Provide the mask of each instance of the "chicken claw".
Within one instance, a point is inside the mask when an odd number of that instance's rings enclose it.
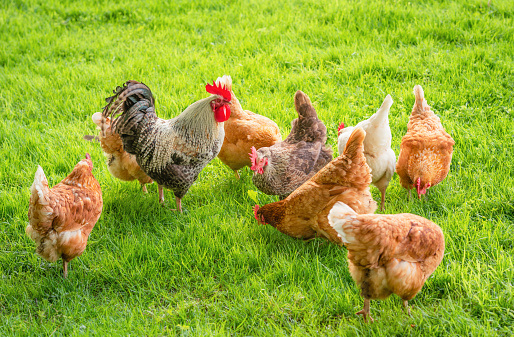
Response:
[[[364,306],[362,310],[354,314],[358,315],[362,315],[364,319],[365,323],[368,323],[367,318],[369,317],[371,323],[375,322],[374,321],[370,314],[370,301],[369,299],[365,299],[364,302]]]

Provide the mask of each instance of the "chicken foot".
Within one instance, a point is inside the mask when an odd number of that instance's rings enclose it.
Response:
[[[234,173],[237,179],[240,179],[240,176],[238,170],[234,170]]]
[[[141,184],[143,193],[147,194],[148,192],[147,188],[145,184]]]
[[[370,315],[370,299],[364,299],[364,305],[362,310],[356,313],[356,315],[363,315],[363,317],[366,324],[367,322],[367,317],[369,317],[371,323],[375,322],[374,321],[374,320]]]

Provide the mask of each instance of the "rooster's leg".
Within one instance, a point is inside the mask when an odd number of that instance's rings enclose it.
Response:
[[[67,278],[68,271],[67,269],[68,263],[67,261],[63,259],[63,277],[66,278]]]
[[[411,191],[409,188],[408,192],[409,190],[409,198],[408,196],[409,201],[410,201],[412,197]]]
[[[163,187],[160,185],[158,185],[159,198],[159,202],[164,206],[164,198]]]
[[[234,170],[235,175],[237,179],[240,179],[240,174],[239,176],[238,170]]]
[[[408,305],[408,301],[406,300],[404,300],[403,302],[403,306],[407,311],[407,313],[410,317],[411,315],[410,309]]]
[[[143,192],[143,193],[147,194],[148,192],[147,188],[145,184],[141,184]]]
[[[364,306],[362,310],[356,313],[356,315],[363,315],[364,320],[367,324],[367,318],[369,317],[371,323],[375,322],[374,321],[374,320],[370,315],[370,299],[364,299]]]
[[[181,198],[175,197],[176,201],[176,203],[178,211],[182,213],[181,200]]]

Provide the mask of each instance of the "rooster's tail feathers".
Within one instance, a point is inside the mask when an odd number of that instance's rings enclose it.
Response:
[[[366,133],[362,128],[359,127],[355,129],[354,130],[349,137],[343,152],[348,158],[353,159],[359,153],[359,149],[361,153],[362,152],[364,151],[363,147],[363,143]]]
[[[130,109],[135,103],[142,101],[148,101],[147,105],[153,107],[155,101],[152,92],[145,84],[135,81],[127,81],[123,87],[117,87],[113,96],[106,98],[107,105],[104,108],[102,114],[104,118],[110,118],[114,119],[118,114],[122,114]],[[112,123],[115,124],[116,120]]]
[[[50,190],[48,186],[48,182],[43,170],[41,166],[38,165],[38,168],[35,175],[34,181],[31,187],[31,193],[32,197],[31,198],[33,201],[46,206],[48,203],[47,196]]]

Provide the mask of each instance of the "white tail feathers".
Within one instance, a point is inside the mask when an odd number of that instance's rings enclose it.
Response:
[[[384,100],[381,106],[378,111],[379,112],[381,112],[386,111],[387,113],[388,114],[391,107],[394,101],[393,101],[392,97],[388,94]]]
[[[35,175],[34,181],[31,187],[31,193],[33,197],[37,196],[38,200],[39,203],[43,205],[48,205],[48,202],[46,197],[49,191],[47,178],[46,177],[42,168],[38,164],[38,168]]]
[[[375,114],[371,117],[370,116],[369,122],[374,125],[388,119],[389,112],[392,105],[394,101],[393,101],[392,97],[388,94],[384,100],[382,104]]]
[[[355,239],[344,227],[347,221],[352,222],[351,216],[358,214],[354,210],[344,203],[342,202],[336,202],[330,211],[328,217],[328,222],[331,227],[337,232],[342,241],[346,244]]]
[[[218,77],[216,80],[216,84],[219,86],[220,85],[224,86],[225,88],[226,89],[230,91],[232,90],[232,80],[230,76],[231,75],[223,75],[222,77]]]

